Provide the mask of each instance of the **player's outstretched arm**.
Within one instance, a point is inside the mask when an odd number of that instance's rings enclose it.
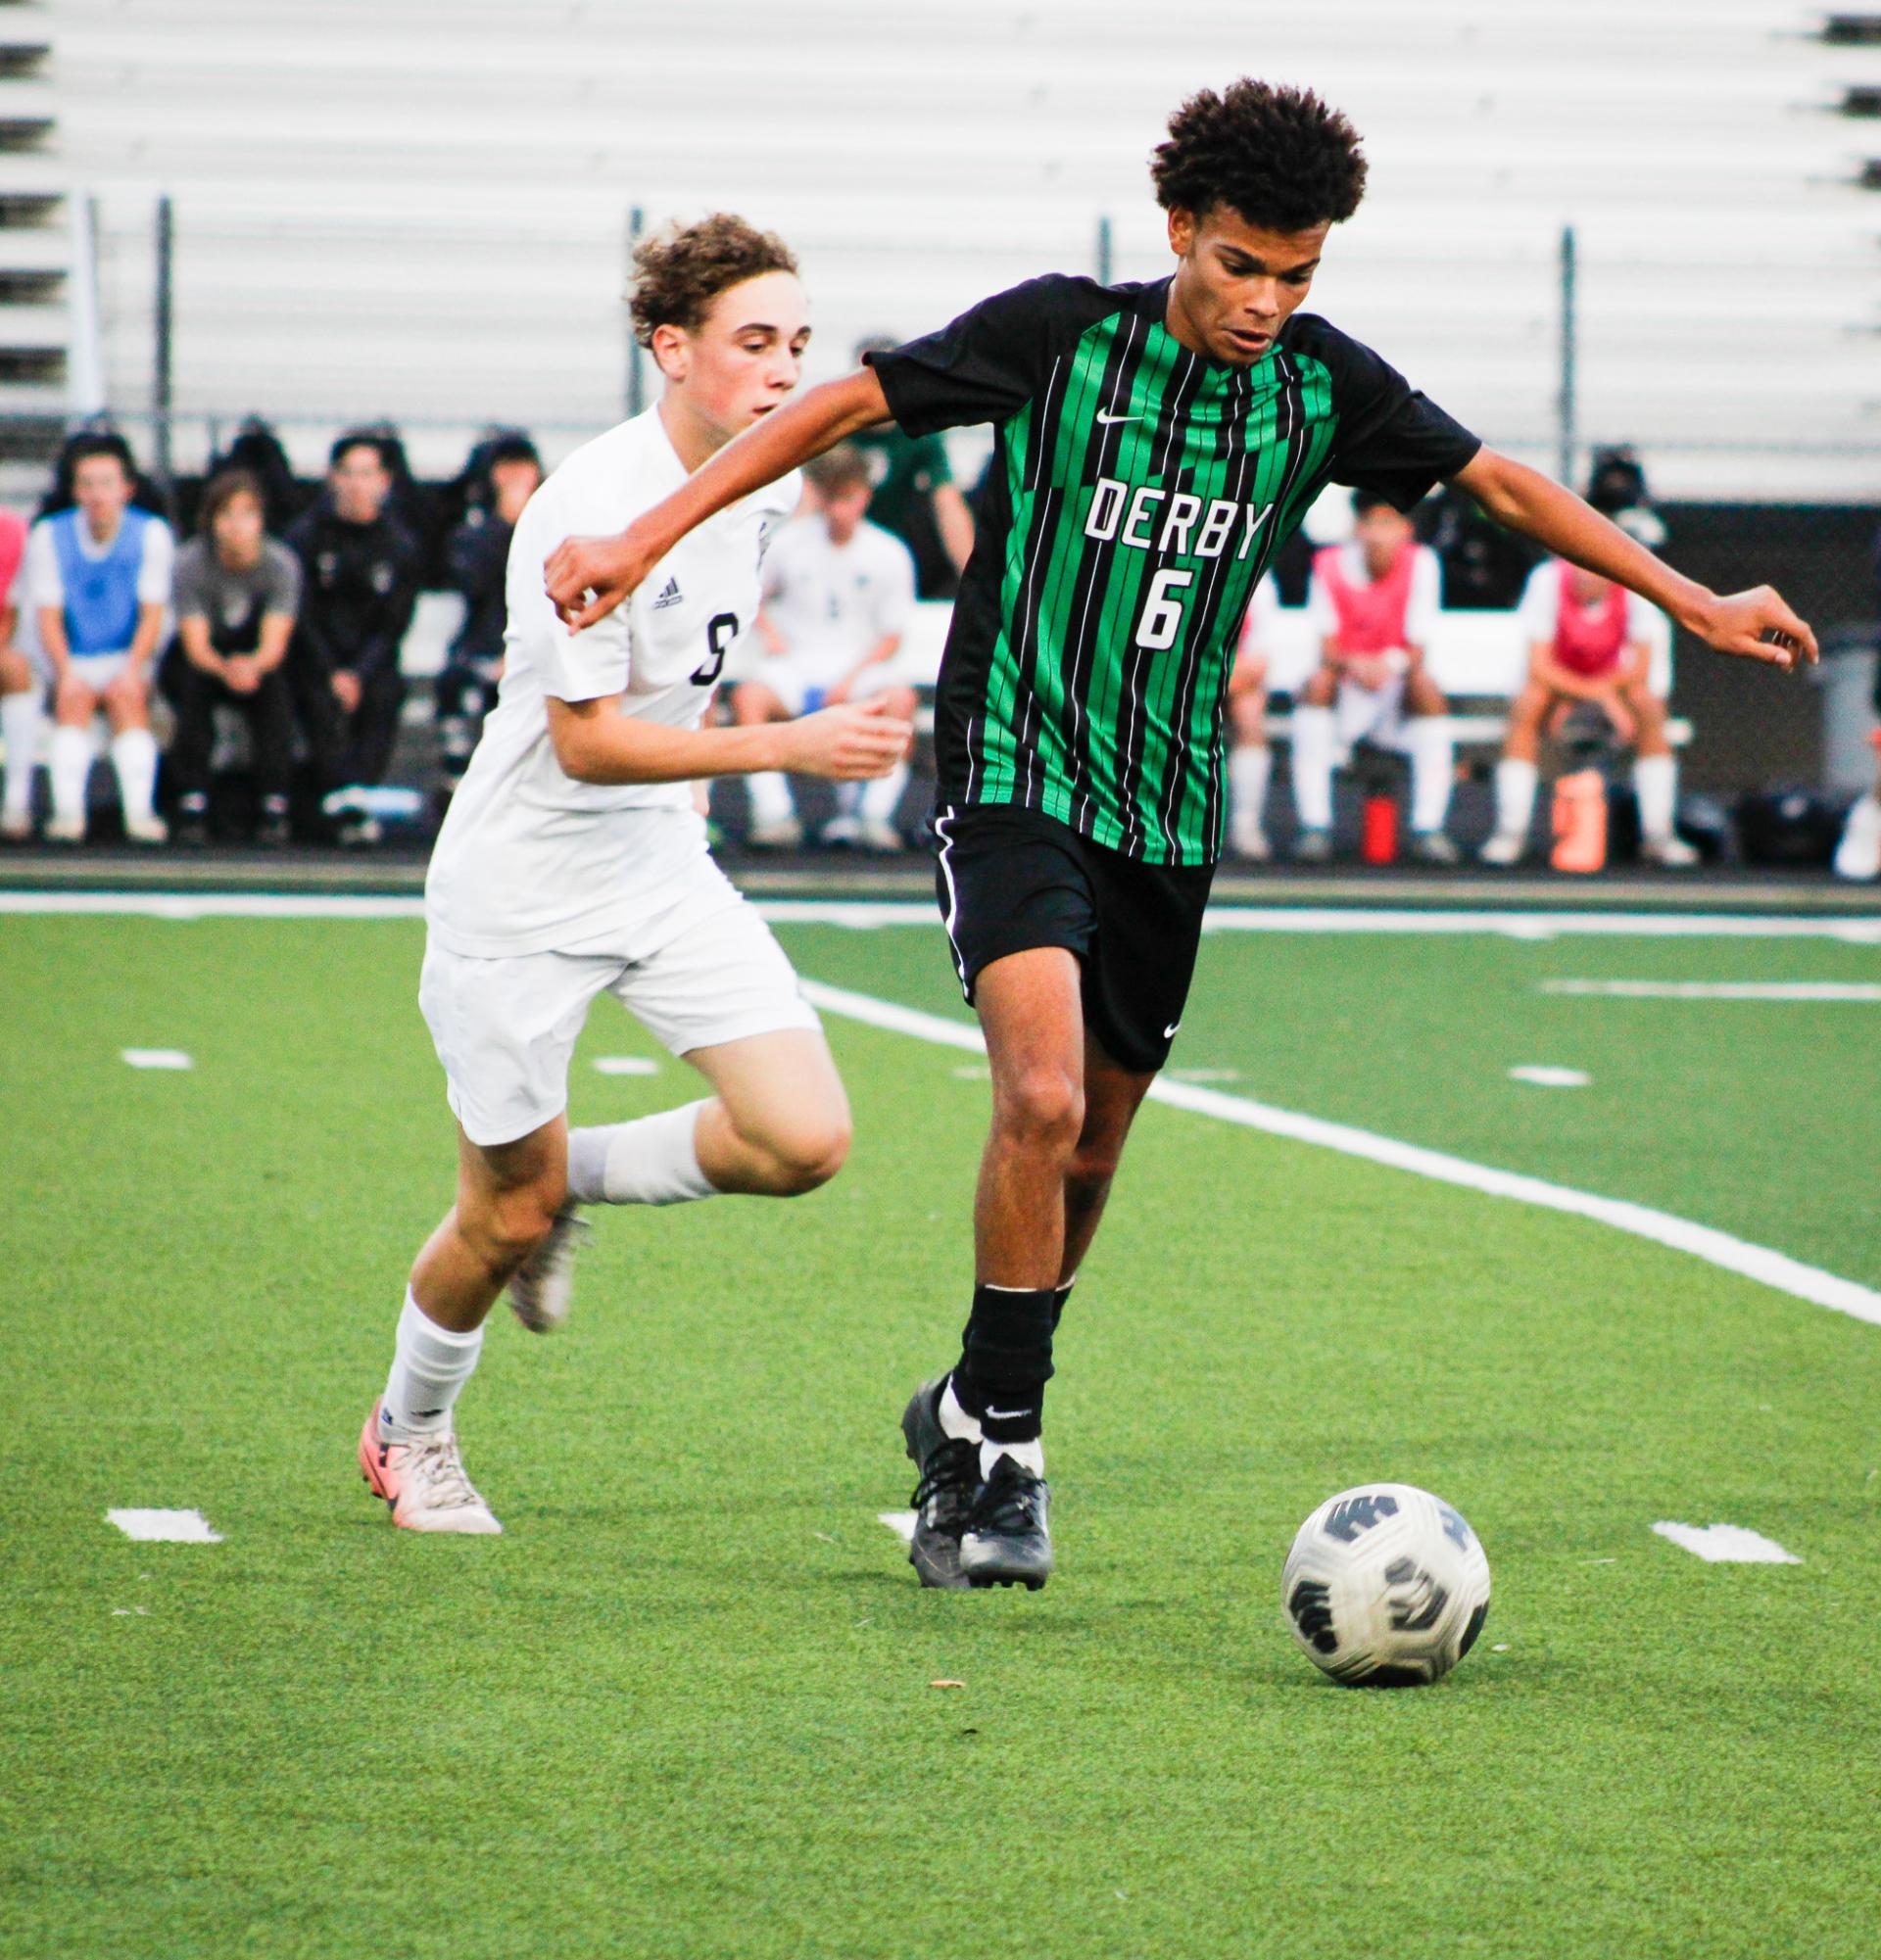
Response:
[[[812,775],[839,781],[869,780],[887,775],[907,753],[914,732],[911,724],[887,714],[887,697],[827,708],[793,722],[725,729],[675,728],[620,713],[616,696],[573,702],[548,698],[549,731],[559,767],[574,781],[605,785],[669,783],[767,771]]]
[[[695,472],[680,489],[637,518],[625,531],[611,538],[576,537],[563,541],[545,562],[545,588],[570,632],[585,630],[623,602],[677,542],[711,515],[867,427],[891,419],[887,402],[875,370],[866,366],[844,378],[815,387],[795,402],[764,416]]]
[[[1719,651],[1760,659],[1787,671],[1818,657],[1811,628],[1768,585],[1722,597],[1672,569],[1579,498],[1541,473],[1485,448],[1454,478],[1493,520],[1535,540],[1553,553],[1639,594]]]

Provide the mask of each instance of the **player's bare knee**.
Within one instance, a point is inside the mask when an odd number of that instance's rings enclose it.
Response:
[[[846,1110],[831,1113],[815,1121],[798,1123],[775,1149],[781,1195],[802,1195],[832,1181],[845,1163],[853,1131]]]
[[[473,1200],[458,1199],[458,1227],[491,1270],[507,1273],[519,1267],[546,1238],[553,1227],[565,1192],[561,1180],[545,1177],[532,1183],[480,1194]]]
[[[1030,1148],[1052,1150],[1069,1158],[1076,1149],[1085,1111],[1082,1086],[1066,1069],[1053,1063],[1028,1064],[994,1083],[994,1128],[1009,1138]]]

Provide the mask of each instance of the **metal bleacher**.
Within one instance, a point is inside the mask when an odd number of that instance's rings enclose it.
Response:
[[[1330,254],[1313,304],[1384,350],[1435,397],[1519,454],[1551,455],[1558,357],[1558,236],[1572,220],[1580,243],[1580,430],[1587,440],[1633,439],[1649,449],[1664,496],[1851,497],[1872,493],[1881,404],[1874,366],[1881,276],[1857,123],[1831,114],[1840,92],[1877,67],[1874,50],[1825,41],[1820,13],[1780,0],[1352,0],[1333,11],[1199,0],[1172,16],[1115,0],[913,8],[810,0],[783,14],[747,0],[672,8],[523,6],[512,0],[341,0],[259,7],[230,0],[63,0],[0,6],[0,25],[51,53],[0,68],[0,196],[95,196],[105,392],[131,424],[151,406],[154,198],[174,199],[176,461],[187,468],[218,426],[253,408],[276,418],[305,465],[345,420],[390,414],[405,423],[418,467],[448,471],[492,419],[533,424],[552,456],[621,412],[627,355],[619,299],[630,207],[657,218],[728,204],[786,231],[799,249],[820,319],[812,375],[836,372],[862,332],[918,329],[1038,268],[1094,269],[1098,218],[1112,217],[1116,275],[1153,275],[1166,262],[1143,164],[1169,110],[1189,88],[1248,71],[1312,82],[1349,111],[1369,140],[1373,192]],[[61,302],[25,287],[40,340],[58,335]]]

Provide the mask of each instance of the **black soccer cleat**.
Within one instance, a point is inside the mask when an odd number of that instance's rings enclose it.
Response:
[[[1053,1554],[1047,1520],[1049,1489],[1046,1481],[1032,1474],[1006,1454],[995,1460],[991,1476],[981,1486],[959,1544],[959,1567],[971,1587],[1021,1584],[1034,1591],[1043,1587],[1053,1568]]]
[[[948,1377],[944,1375],[918,1388],[905,1409],[901,1423],[908,1457],[920,1470],[920,1481],[911,1500],[917,1516],[908,1554],[924,1587],[961,1591],[968,1583],[960,1568],[960,1539],[980,1488],[979,1446],[967,1439],[949,1437],[940,1426],[936,1409]]]

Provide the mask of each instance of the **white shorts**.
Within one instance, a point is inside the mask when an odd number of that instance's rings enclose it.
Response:
[[[1402,746],[1404,679],[1397,676],[1380,689],[1369,689],[1349,680],[1340,682],[1334,710],[1336,735],[1340,748],[1348,750],[1357,742],[1369,740],[1380,747],[1394,748]]]
[[[566,1110],[568,1063],[594,998],[606,989],[674,1056],[782,1029],[820,1028],[788,959],[761,918],[707,859],[699,882],[661,921],[648,922],[635,935],[642,943],[632,961],[607,951],[537,952],[499,958],[468,957],[428,942],[420,979],[419,1003],[447,1076],[447,1100],[471,1142],[488,1147],[522,1138]]]
[[[778,696],[792,719],[824,707],[826,690],[842,678],[840,674],[830,675],[799,664],[787,655],[766,658],[744,675],[741,680],[759,683]],[[855,703],[901,684],[886,662],[878,662],[858,676],[847,697]]]
[[[101,693],[124,672],[128,664],[128,652],[70,656],[70,665],[74,678],[95,693]]]

